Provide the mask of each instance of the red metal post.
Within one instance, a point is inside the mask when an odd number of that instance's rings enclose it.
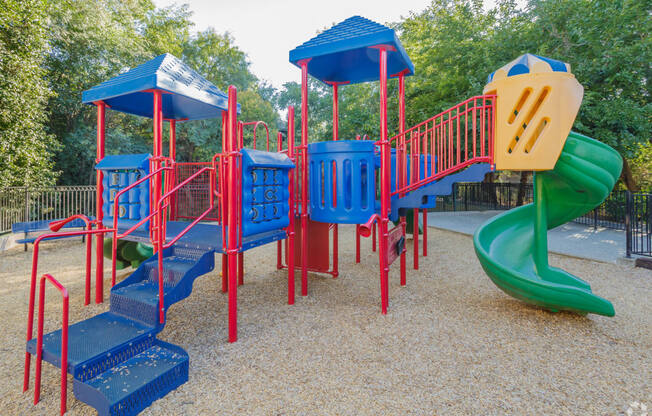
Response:
[[[414,270],[418,270],[419,268],[419,208],[415,208],[413,211],[413,266]],[[418,167],[416,163],[413,163],[413,170]]]
[[[355,261],[356,263],[360,263],[360,225],[356,224],[355,234],[356,242],[356,250]]]
[[[169,120],[170,137],[169,140],[169,156],[172,162],[172,167],[174,168],[176,161],[176,120]],[[173,221],[176,219],[176,195],[172,195],[170,203],[171,204],[170,215],[170,220]],[[168,174],[170,178],[170,184],[172,188],[175,185],[176,181],[176,174],[175,169],[172,169]],[[212,194],[209,198],[213,198]]]
[[[95,299],[96,303],[103,303],[103,252],[104,234],[100,233],[96,237],[96,294]],[[97,102],[97,139],[96,162],[97,164],[104,158],[105,152],[105,116],[106,104],[103,102]],[[96,170],[96,216],[98,229],[105,229],[102,223],[103,217],[103,175],[101,170]]]
[[[244,253],[239,251],[238,256],[238,286],[243,285],[244,283],[244,277],[243,279],[244,271]]]
[[[228,313],[229,317],[228,332],[228,338],[229,342],[233,342],[237,341],[237,281],[236,277],[237,259],[237,240],[238,234],[237,225],[237,189],[233,184],[237,184],[237,158],[235,154],[237,151],[237,126],[237,92],[235,86],[229,86],[228,93],[228,128],[226,145],[228,165],[228,170],[226,183],[231,185],[228,188],[228,200],[227,219],[226,223],[228,228],[227,245],[228,269]]]
[[[397,145],[399,148],[397,151],[397,166],[399,169],[396,176],[398,183],[397,190],[402,188],[405,184],[403,170],[405,170],[405,154],[406,150],[404,133],[405,129],[405,75],[403,71],[399,75],[399,134],[403,134]],[[406,250],[404,249],[400,256],[400,285],[406,285]],[[400,220],[404,239],[406,236],[406,217],[401,215]]]
[[[69,296],[67,290],[55,279],[50,274],[44,274],[40,281],[38,320],[37,349],[35,380],[34,404],[38,404],[40,397],[41,373],[42,358],[44,315],[45,287],[46,279],[52,283],[61,293],[63,300],[61,343],[61,375],[60,410],[61,415],[65,414],[66,410],[67,394],[67,370],[68,348],[68,327],[69,305]]]
[[[428,211],[427,209],[423,209],[423,238],[423,256],[426,257],[427,255],[427,219]]]
[[[228,271],[228,258],[226,254],[222,254],[222,292],[226,293],[228,289],[227,283]],[[222,111],[222,154],[226,154],[226,147],[228,124],[227,126],[228,120],[227,121],[228,116],[226,111]],[[226,207],[224,206],[227,196],[225,193],[222,198],[223,203],[221,205],[219,210],[220,222],[223,230],[225,229],[226,223],[226,216],[224,215]],[[226,189],[220,189],[220,192],[224,193]],[[220,178],[220,183],[223,183],[223,178]],[[222,171],[217,174],[222,176]]]
[[[390,158],[390,145],[388,139],[387,112],[387,49],[382,46],[379,48],[380,68],[380,136],[381,158],[381,211],[379,228],[380,240],[379,254],[380,272],[381,302],[381,310],[383,314],[387,314],[388,302],[388,275],[389,271],[387,254],[388,250],[388,216],[390,208],[391,165]]]
[[[333,82],[333,140],[338,141],[338,126],[339,122],[338,99],[338,84]],[[338,274],[338,224],[333,224],[333,278],[337,278]],[[334,165],[333,170],[333,196],[334,206],[337,206],[337,169]]]
[[[307,296],[307,222],[308,218],[307,189],[307,177],[308,173],[307,164],[308,123],[308,73],[307,69],[308,61],[304,60],[300,62],[301,70],[301,147],[302,155],[301,178],[301,225],[302,229],[301,236],[301,292],[302,296]]]
[[[153,94],[153,156],[154,160],[153,169],[157,170],[161,167],[162,146],[162,92],[154,89]],[[158,203],[161,195],[161,174],[160,174],[153,177],[152,194],[152,207],[158,207]],[[154,229],[162,228],[163,224],[159,222],[159,216],[153,217]]]
[[[288,304],[293,305],[295,298],[295,251],[294,253],[295,236],[294,225],[295,221],[294,182],[295,173],[293,169],[289,174],[289,220],[288,233],[288,248],[287,252],[288,264]],[[288,157],[294,162],[296,167],[296,160],[294,156],[295,127],[294,122],[295,117],[294,112],[294,106],[288,107],[288,126],[287,130],[288,138]]]

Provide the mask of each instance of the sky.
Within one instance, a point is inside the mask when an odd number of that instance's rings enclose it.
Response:
[[[409,16],[411,12],[418,12],[426,8],[431,0],[322,0],[318,2],[311,0],[238,0],[234,1],[214,0],[153,0],[158,7],[165,7],[175,4],[188,4],[193,14],[191,19],[195,24],[193,31],[200,31],[212,27],[220,33],[227,31],[234,37],[236,46],[247,54],[251,70],[259,79],[268,81],[277,88],[290,81],[300,82],[300,71],[288,61],[289,51],[316,35],[318,31],[325,29],[354,15],[359,15],[381,23],[386,23],[400,20],[401,16]],[[492,6],[493,0],[485,0],[485,6]]]

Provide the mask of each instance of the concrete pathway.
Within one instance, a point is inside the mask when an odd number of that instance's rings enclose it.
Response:
[[[599,227],[595,229],[592,227],[571,222],[548,231],[548,244],[550,252],[604,262],[615,263],[625,256],[626,249],[625,244],[625,231]],[[440,228],[465,234],[472,235],[478,227],[490,218],[505,211],[487,211],[477,212],[434,212],[428,214],[428,227]]]

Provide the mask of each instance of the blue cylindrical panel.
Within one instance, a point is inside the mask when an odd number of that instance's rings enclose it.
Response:
[[[374,141],[368,140],[342,140],[312,143],[308,145],[310,208],[310,218],[315,221],[330,223],[337,223],[358,224],[365,223],[376,212],[375,159],[374,153],[375,147]]]

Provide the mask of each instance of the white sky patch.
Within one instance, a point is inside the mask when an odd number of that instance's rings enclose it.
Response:
[[[354,15],[359,15],[383,24],[397,21],[413,12],[418,12],[424,9],[430,4],[430,0],[327,0],[318,2],[309,0],[242,0],[237,2],[220,0],[153,0],[158,7],[164,7],[174,4],[188,4],[193,14],[191,19],[195,24],[193,31],[200,31],[212,27],[219,33],[228,31],[234,37],[236,45],[247,54],[253,73],[260,79],[269,81],[277,88],[290,81],[300,82],[300,71],[288,62],[289,51],[316,35],[318,31],[327,28]],[[485,0],[485,7],[493,7],[494,0]]]

